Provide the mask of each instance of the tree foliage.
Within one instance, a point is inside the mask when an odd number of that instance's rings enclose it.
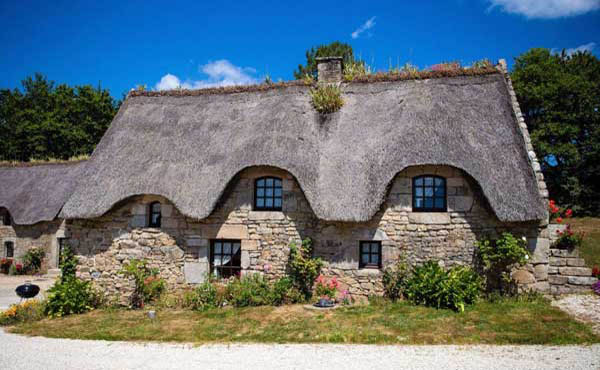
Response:
[[[541,164],[551,197],[559,203],[572,208],[574,212],[583,215],[600,215],[600,60],[588,52],[579,52],[572,55],[551,53],[548,49],[532,49],[515,59],[515,65],[511,75],[517,97],[530,133],[533,145]]]
[[[316,46],[306,51],[306,65],[299,64],[298,69],[293,72],[296,79],[302,79],[307,75],[316,76],[317,72],[317,65],[316,58],[321,57],[342,56],[345,64],[350,64],[355,62],[353,51],[352,47],[348,44],[336,41],[329,44]]]
[[[114,100],[106,89],[85,85],[72,87],[65,84],[57,85],[39,73],[32,77],[28,77],[22,81],[22,90],[16,89],[12,90],[4,89],[0,90],[0,160],[28,161],[32,159],[68,159],[72,157],[91,153],[112,121],[120,103]]]

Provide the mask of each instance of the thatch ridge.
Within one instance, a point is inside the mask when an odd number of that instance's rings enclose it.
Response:
[[[0,161],[0,167],[29,167],[42,166],[65,165],[74,165],[88,160],[88,158],[84,159],[68,160],[37,160],[25,162],[21,161]]]
[[[500,72],[480,75],[401,81],[383,81],[374,84],[354,83],[341,85],[346,103],[340,111],[326,116],[318,115],[310,105],[307,86],[295,85],[284,88],[241,92],[236,94],[162,95],[149,94],[129,96],[86,167],[86,174],[60,214],[67,218],[88,218],[102,215],[118,202],[136,194],[159,194],[172,201],[182,213],[199,220],[210,215],[230,180],[245,167],[267,165],[284,169],[296,177],[317,217],[334,221],[367,221],[380,209],[388,185],[398,173],[408,166],[431,164],[447,165],[462,169],[477,181],[499,219],[503,221],[525,221],[542,219],[545,212],[512,111],[506,82]]]
[[[63,163],[51,163],[10,166],[0,166],[0,177],[2,184],[2,188],[0,192],[0,207],[7,208],[14,222],[20,225],[29,225],[44,221],[54,220],[73,191],[87,161],[82,161]]]

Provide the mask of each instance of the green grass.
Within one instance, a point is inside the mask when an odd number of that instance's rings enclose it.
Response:
[[[580,249],[580,256],[584,258],[588,267],[600,266],[600,218],[584,217],[586,218],[575,218],[569,221],[574,231],[583,232],[585,233],[583,244]]]
[[[589,327],[572,319],[565,313],[553,307],[545,300],[540,299],[532,302],[502,301],[494,303],[484,302],[467,308],[464,313],[414,306],[404,302],[363,305],[328,311],[307,310],[301,304],[292,306],[215,309],[203,312],[165,310],[157,312],[157,319],[151,321],[143,311],[135,311],[111,309],[94,311],[86,314],[22,324],[9,328],[10,332],[59,338],[207,343],[250,342],[279,343],[360,343],[383,344],[575,344],[600,342],[600,337],[593,334]]]

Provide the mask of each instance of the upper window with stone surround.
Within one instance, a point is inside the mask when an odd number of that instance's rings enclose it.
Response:
[[[159,202],[151,202],[149,208],[149,222],[148,226],[151,227],[157,227],[157,228],[161,226],[161,217],[162,219],[161,210],[161,203]]]
[[[281,211],[282,209],[282,181],[280,178],[272,177],[263,177],[255,180],[254,200],[254,210]]]
[[[2,225],[8,226],[12,224],[10,215],[7,209],[1,208],[0,209],[0,222],[2,222]]]
[[[428,175],[421,176],[413,177],[412,188],[413,210],[415,212],[444,212],[447,210],[446,185],[446,179],[440,176]]]
[[[6,258],[13,258],[14,256],[14,242],[10,241],[6,241],[5,243],[4,241],[4,250],[5,248],[4,254]]]

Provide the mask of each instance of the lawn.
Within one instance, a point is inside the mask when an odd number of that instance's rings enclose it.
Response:
[[[580,255],[585,259],[586,263],[589,267],[600,266],[600,218],[584,217],[586,218],[576,218],[569,221],[571,224],[574,231],[585,232],[585,238],[582,246],[580,249]]]
[[[541,298],[532,302],[504,301],[495,303],[483,302],[467,308],[464,313],[414,306],[404,302],[395,303],[383,302],[341,308],[328,311],[309,310],[300,305],[276,307],[265,306],[261,307],[215,309],[204,312],[165,310],[157,312],[157,319],[147,319],[146,312],[115,309],[98,310],[86,314],[22,324],[9,328],[11,332],[29,335],[64,338],[141,341],[191,342],[195,343],[252,342],[281,343],[361,343],[384,344],[566,344],[599,343],[600,339],[586,326],[574,320]]]

